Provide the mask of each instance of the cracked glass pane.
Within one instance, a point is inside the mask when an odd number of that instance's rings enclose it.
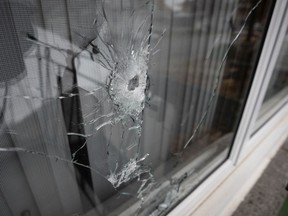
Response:
[[[228,158],[257,63],[273,6],[269,0],[252,1],[242,0],[211,1],[167,0],[87,0],[81,1],[67,0],[2,0],[0,4],[0,42],[1,48],[0,95],[1,101],[0,124],[0,215],[102,215],[165,215],[189,194]]]

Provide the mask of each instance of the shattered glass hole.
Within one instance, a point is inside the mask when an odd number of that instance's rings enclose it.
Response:
[[[128,86],[128,90],[131,91],[135,90],[135,88],[139,86],[139,77],[140,76],[136,75],[131,79],[129,81]]]

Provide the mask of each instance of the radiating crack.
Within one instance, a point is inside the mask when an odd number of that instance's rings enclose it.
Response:
[[[183,148],[183,150],[186,149],[189,144],[193,140],[202,124],[204,121],[207,115],[210,110],[210,108],[217,94],[217,90],[219,86],[220,81],[221,71],[227,58],[228,54],[230,50],[241,34],[244,28],[245,27],[250,16],[253,12],[260,4],[262,1],[263,0],[259,0],[252,8],[248,13],[246,17],[245,18],[244,22],[239,31],[229,45],[221,61],[221,63],[219,67],[216,72],[217,75],[214,83],[214,87],[212,91],[212,94],[208,102],[207,106],[205,110],[202,114],[200,120],[196,125],[195,129],[194,129],[192,134],[188,140],[185,144]]]

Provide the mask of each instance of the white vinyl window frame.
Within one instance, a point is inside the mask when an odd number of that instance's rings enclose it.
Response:
[[[277,151],[288,135],[288,97],[283,98],[278,104],[269,111],[269,120],[260,128],[255,132],[255,125],[260,109],[280,52],[281,47],[288,25],[288,13],[286,13],[288,7],[287,0],[277,0],[272,15],[254,77],[247,100],[230,155],[226,162],[221,166],[175,208],[167,215],[171,216],[182,215],[182,216],[195,215],[215,215],[228,216],[233,212],[265,168],[268,164],[270,160]]]

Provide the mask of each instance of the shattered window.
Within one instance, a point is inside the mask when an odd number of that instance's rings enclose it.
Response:
[[[0,99],[0,215],[83,215],[87,216],[132,215],[165,215],[189,194],[207,177],[228,158],[261,50],[272,9],[271,1],[265,0],[254,1],[242,0],[96,0],[1,0],[0,5]]]

